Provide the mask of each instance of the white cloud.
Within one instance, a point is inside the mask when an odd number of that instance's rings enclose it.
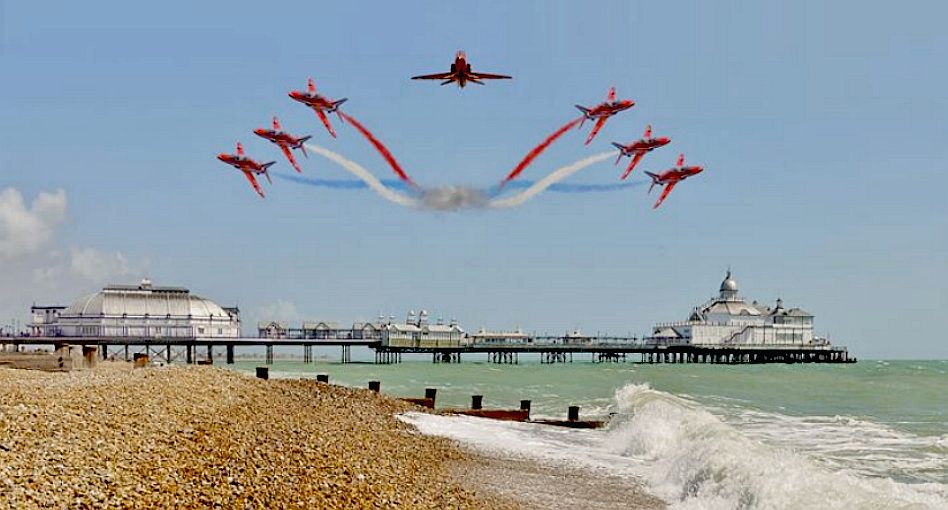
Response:
[[[292,302],[281,299],[278,300],[267,305],[261,306],[254,310],[253,316],[262,321],[276,321],[299,322],[301,315],[296,305]]]
[[[51,242],[57,227],[66,219],[67,199],[65,191],[60,189],[53,193],[41,192],[28,208],[21,193],[16,188],[7,188],[0,191],[0,261],[7,261],[19,256],[35,254],[43,249]]]
[[[28,320],[30,303],[67,305],[74,299],[99,289],[103,284],[132,282],[144,275],[148,265],[148,261],[132,262],[120,251],[106,251],[90,247],[65,247],[56,240],[59,230],[67,215],[67,197],[65,191],[40,192],[28,207],[20,191],[14,188],[0,190],[0,280],[3,284],[0,294],[0,321],[6,321],[5,317],[18,317],[22,320]]]
[[[125,256],[119,252],[106,253],[92,248],[75,248],[70,251],[70,269],[76,275],[92,282],[103,282],[112,278],[127,278],[135,273]]]

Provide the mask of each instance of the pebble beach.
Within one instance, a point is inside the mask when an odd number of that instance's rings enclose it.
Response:
[[[423,436],[395,416],[415,406],[365,390],[318,383],[311,380],[262,380],[219,368],[190,366],[134,369],[127,363],[101,363],[96,369],[63,373],[0,369],[0,508],[387,508],[518,508],[523,506],[498,494],[462,486],[456,473],[474,458],[447,440]]]

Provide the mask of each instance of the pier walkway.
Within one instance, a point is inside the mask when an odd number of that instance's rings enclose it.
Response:
[[[249,337],[231,338],[173,337],[35,337],[21,336],[0,338],[0,343],[14,346],[75,345],[98,348],[102,359],[116,358],[130,360],[136,353],[167,362],[213,363],[222,350],[226,364],[234,364],[236,347],[264,347],[266,364],[273,364],[275,347],[297,347],[302,349],[304,363],[313,363],[313,347],[339,347],[341,363],[352,363],[351,350],[354,345],[375,350],[375,363],[388,364],[401,362],[403,354],[431,354],[433,363],[460,363],[462,358],[477,355],[488,362],[502,364],[518,364],[522,353],[537,355],[542,363],[551,364],[586,360],[591,362],[688,363],[740,364],[749,363],[854,363],[856,359],[850,356],[846,347],[823,345],[701,345],[679,344],[667,345],[655,340],[612,336],[584,337],[579,341],[572,337],[530,337],[522,343],[496,343],[468,344],[444,341],[419,342],[411,346],[387,346],[378,338],[342,338],[326,335],[326,338],[267,338]]]

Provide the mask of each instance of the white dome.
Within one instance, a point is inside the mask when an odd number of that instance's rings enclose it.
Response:
[[[738,292],[738,286],[736,280],[732,278],[730,270],[728,270],[725,278],[722,282],[720,288],[720,292]]]
[[[195,319],[224,318],[230,315],[221,306],[207,299],[191,295],[187,289],[172,287],[153,287],[148,284],[138,286],[108,286],[101,291],[78,299],[62,312],[61,316],[69,317],[120,316],[137,316],[164,317],[168,316],[183,317],[189,316]]]

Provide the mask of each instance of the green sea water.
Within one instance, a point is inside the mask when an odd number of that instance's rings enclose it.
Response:
[[[270,370],[273,377],[314,377],[318,374],[328,374],[334,383],[364,388],[371,379],[381,381],[383,393],[401,396],[422,397],[426,388],[438,388],[438,406],[469,406],[471,395],[483,395],[486,407],[518,407],[520,399],[531,399],[534,412],[548,416],[564,416],[568,405],[580,405],[584,415],[602,417],[614,402],[615,391],[629,384],[647,384],[654,389],[685,396],[713,405],[740,405],[752,409],[798,416],[849,416],[867,419],[918,434],[933,435],[948,434],[948,361],[863,361],[856,364],[760,365],[709,365],[705,364],[655,365],[631,363],[593,363],[576,359],[573,363],[541,364],[536,361],[523,361],[517,365],[502,365],[467,360],[459,364],[438,364],[420,360],[388,365],[353,363],[275,361]],[[259,361],[239,361],[233,366],[238,370],[252,372],[256,366],[267,366]]]
[[[697,504],[694,508],[732,508],[728,504],[752,494],[757,507],[793,508],[794,495],[778,496],[794,480],[811,480],[815,472],[834,483],[823,489],[840,500],[828,508],[948,508],[948,361],[864,361],[854,364],[739,365],[595,363],[577,356],[572,363],[546,364],[522,358],[518,365],[499,365],[466,358],[461,364],[436,364],[424,357],[395,364],[277,361],[270,366],[271,377],[311,377],[327,373],[333,383],[365,388],[369,380],[380,380],[383,393],[400,396],[422,397],[426,388],[437,388],[437,407],[468,407],[472,395],[484,395],[484,408],[517,408],[521,399],[531,399],[533,416],[565,417],[568,405],[580,405],[582,417],[613,417],[607,430],[552,437],[548,431],[518,428],[524,424],[472,424],[457,417],[448,422],[429,422],[440,417],[419,417],[420,428],[489,449],[502,442],[513,452],[525,443],[551,455],[568,442],[570,446],[563,455],[575,462],[603,462],[619,471],[628,469],[647,477],[661,496]],[[263,361],[240,361],[231,367],[250,373]],[[765,472],[793,458],[792,464],[779,468],[784,476]],[[774,480],[775,475],[788,477],[780,483]]]

